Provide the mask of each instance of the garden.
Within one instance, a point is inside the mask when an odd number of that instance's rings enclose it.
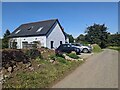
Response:
[[[54,84],[63,78],[68,74],[74,70],[77,67],[84,62],[84,60],[77,56],[74,52],[69,54],[59,55],[56,56],[54,52],[54,50],[51,50],[46,48],[42,48],[40,49],[25,49],[21,50],[11,49],[4,49],[0,51],[1,53],[2,51],[2,62],[3,68],[2,66],[3,79],[2,77],[3,88],[45,88],[52,87],[53,83]],[[67,61],[66,57],[70,57],[68,59]]]

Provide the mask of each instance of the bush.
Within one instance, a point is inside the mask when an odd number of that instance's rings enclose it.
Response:
[[[74,59],[78,59],[80,57],[78,56],[74,53],[69,53],[71,54],[67,54],[68,56]]]
[[[62,54],[58,54],[55,56],[64,58],[66,57]]]
[[[27,49],[25,52],[25,53],[29,58],[34,59],[39,58],[37,57],[42,58],[42,56],[39,50],[35,49]]]
[[[101,52],[102,50],[99,45],[95,44],[91,45],[93,46],[93,52]]]

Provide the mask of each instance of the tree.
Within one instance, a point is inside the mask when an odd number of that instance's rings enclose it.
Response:
[[[120,34],[118,33],[114,34],[110,34],[108,40],[108,45],[111,46],[120,46]]]
[[[85,36],[82,34],[80,34],[75,40],[77,41],[75,42],[80,42],[80,43],[85,40]]]
[[[5,49],[3,48],[8,48],[8,40],[9,42],[8,36],[10,35],[10,31],[7,29],[3,37],[2,42],[2,48]]]
[[[73,36],[65,32],[64,31],[65,36],[69,39],[69,43],[74,43],[74,39]]]
[[[85,40],[85,35],[81,34],[75,39],[76,43],[81,43],[85,45],[89,43]]]
[[[74,39],[72,35],[67,34],[67,35],[69,39],[69,43],[74,43]]]
[[[108,40],[107,42],[109,33],[107,31],[108,28],[104,25],[106,24],[101,25],[99,24],[95,24],[91,26],[88,26],[86,32],[85,30],[86,35],[85,36],[85,40],[89,42],[91,44],[97,44],[102,48],[108,47],[107,46]]]

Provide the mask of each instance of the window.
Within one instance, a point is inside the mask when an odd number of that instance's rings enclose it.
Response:
[[[20,29],[16,31],[15,34],[19,33],[21,30],[22,29]]]
[[[43,28],[44,27],[40,27],[36,32],[40,32]]]
[[[70,47],[70,45],[67,45],[67,47]]]
[[[23,48],[27,48],[28,42],[26,41],[24,42],[22,42],[22,46]]]
[[[32,26],[27,29],[30,30],[34,27]]]

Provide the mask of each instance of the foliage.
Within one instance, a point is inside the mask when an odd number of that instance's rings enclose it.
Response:
[[[85,35],[81,34],[75,39],[76,43],[88,44],[88,43],[85,39]]]
[[[2,42],[2,48],[5,49],[3,48],[8,48],[8,40],[9,42],[8,36],[10,35],[10,31],[7,29],[3,37]]]
[[[116,47],[118,46],[110,46],[107,48],[111,49],[116,50],[120,52],[120,46]]]
[[[65,59],[61,57],[57,57],[57,59],[55,59],[61,63],[67,64],[67,60],[65,60]]]
[[[12,76],[12,78],[11,78],[4,83],[3,84],[3,88],[46,88],[51,86],[57,81],[64,77],[67,73],[73,70],[82,63],[82,61],[74,62],[66,61],[66,63],[62,63],[64,62],[60,59],[62,58],[57,58],[61,60],[60,61],[58,64],[53,64],[48,61],[42,60],[41,59],[38,64],[38,61],[37,64],[35,59],[32,63],[36,63],[34,67],[35,68],[33,72],[32,70],[32,72],[23,68],[22,70],[21,67],[18,71],[11,74]],[[42,66],[38,68],[37,65],[39,64]],[[66,64],[67,62],[67,66]]]
[[[17,42],[14,41],[12,45],[12,48],[15,49],[17,48]]]
[[[74,39],[72,35],[67,34],[67,36],[69,39],[69,43],[73,43],[74,41]]]
[[[108,40],[108,46],[120,46],[120,34],[116,33],[117,34],[110,34]]]
[[[62,54],[58,54],[55,56],[64,58],[66,57]]]
[[[74,59],[78,59],[80,57],[78,56],[74,53],[70,53],[66,55],[68,55],[68,56]]]
[[[53,60],[56,60],[58,57],[66,59],[64,58],[66,57],[62,54],[56,54],[58,55],[52,54],[54,55],[50,55],[49,58]]]
[[[108,47],[107,46],[107,42],[109,33],[107,31],[108,28],[104,25],[106,24],[101,25],[99,24],[95,24],[86,28],[88,29],[85,31],[86,35],[85,36],[85,40],[89,42],[91,44],[97,44],[102,48]]]
[[[39,50],[37,49],[27,49],[26,51],[25,49],[25,53],[29,58],[34,59],[38,58],[36,57],[42,58],[42,56]]]
[[[97,53],[102,51],[101,47],[99,45],[95,44],[91,46],[93,46],[93,52],[96,52]]]
[[[56,60],[56,55],[52,54],[54,55],[50,55],[49,58],[53,60]]]

